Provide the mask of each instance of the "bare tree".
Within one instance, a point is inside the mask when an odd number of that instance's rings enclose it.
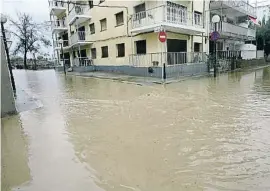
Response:
[[[26,69],[28,68],[27,63],[27,54],[31,53],[31,54],[35,55],[40,52],[42,48],[40,47],[42,46],[46,47],[51,46],[51,42],[45,36],[46,25],[42,23],[38,23],[34,22],[32,17],[28,14],[24,13],[17,13],[17,20],[15,20],[11,18],[9,19],[11,23],[13,29],[9,31],[17,38],[16,43],[13,53],[13,54],[22,53],[23,55],[24,68]]]

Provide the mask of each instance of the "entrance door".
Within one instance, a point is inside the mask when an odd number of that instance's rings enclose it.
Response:
[[[187,51],[187,41],[185,40],[172,39],[168,39],[167,42],[167,53],[168,51],[167,59],[168,65],[179,64],[181,64],[186,63]]]

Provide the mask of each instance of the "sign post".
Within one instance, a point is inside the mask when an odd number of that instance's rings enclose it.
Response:
[[[164,54],[165,52],[164,56],[164,60],[166,60],[166,54],[167,42],[166,44],[167,39],[167,35],[165,31],[164,30],[160,32],[159,33],[158,37],[160,42],[163,43],[164,43]],[[162,71],[162,77],[164,81],[166,78],[166,66],[165,62],[163,63],[161,63],[163,68]],[[161,62],[162,60],[162,53],[161,55]]]

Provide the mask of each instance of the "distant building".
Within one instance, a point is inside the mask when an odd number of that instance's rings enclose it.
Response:
[[[270,5],[265,5],[267,6],[258,6],[257,9],[257,19],[258,21],[262,21],[263,17],[265,17],[265,21],[269,20],[270,14]]]

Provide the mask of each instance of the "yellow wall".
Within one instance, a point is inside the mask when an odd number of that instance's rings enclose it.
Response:
[[[136,35],[130,33],[131,25],[130,15],[134,14],[134,6],[145,3],[146,9],[150,9],[161,5],[166,4],[166,0],[146,1],[137,0],[133,1],[121,1],[107,0],[99,5],[104,6],[125,6],[128,8],[108,8],[94,7],[87,13],[91,15],[92,19],[84,23],[81,23],[80,26],[85,26],[87,37],[86,35],[86,39],[93,42],[92,44],[80,48],[83,49],[87,48],[87,56],[91,57],[91,48],[96,48],[97,59],[94,59],[94,64],[99,65],[118,65],[129,64],[129,55],[136,53],[135,41],[140,40],[146,40],[146,49],[147,53],[161,52],[165,51],[165,44],[158,41],[158,33],[151,33]],[[202,42],[202,38],[199,36],[192,36],[183,34],[168,32],[166,37],[169,39],[176,39],[187,40],[187,51],[189,52],[193,51],[193,46],[194,42],[195,42],[202,43],[203,49],[204,52],[208,50],[209,43],[205,44],[205,41]],[[121,43],[125,43],[125,58],[117,58],[117,50],[116,45]],[[203,12],[203,0],[194,0],[193,5],[194,11]],[[115,14],[120,12],[123,11],[124,15],[124,24],[120,26],[116,26],[116,21]],[[171,1],[188,7],[188,11],[192,11],[192,1],[172,0]],[[101,58],[101,46],[108,46],[109,58]],[[107,19],[107,30],[101,32],[100,24],[100,20],[105,18]],[[95,34],[90,34],[90,29],[89,25],[92,23],[96,24],[95,25]],[[94,0],[94,4],[97,5],[99,2],[99,0]],[[70,54],[71,60],[73,56],[72,54],[73,50],[70,50]],[[72,24],[72,30],[75,31],[75,26]],[[208,34],[208,28],[204,35],[207,36]],[[206,3],[205,9],[208,10],[208,6]],[[208,20],[205,25],[208,26]],[[70,31],[68,31],[69,35],[70,37]],[[86,0],[85,3],[89,3]]]

